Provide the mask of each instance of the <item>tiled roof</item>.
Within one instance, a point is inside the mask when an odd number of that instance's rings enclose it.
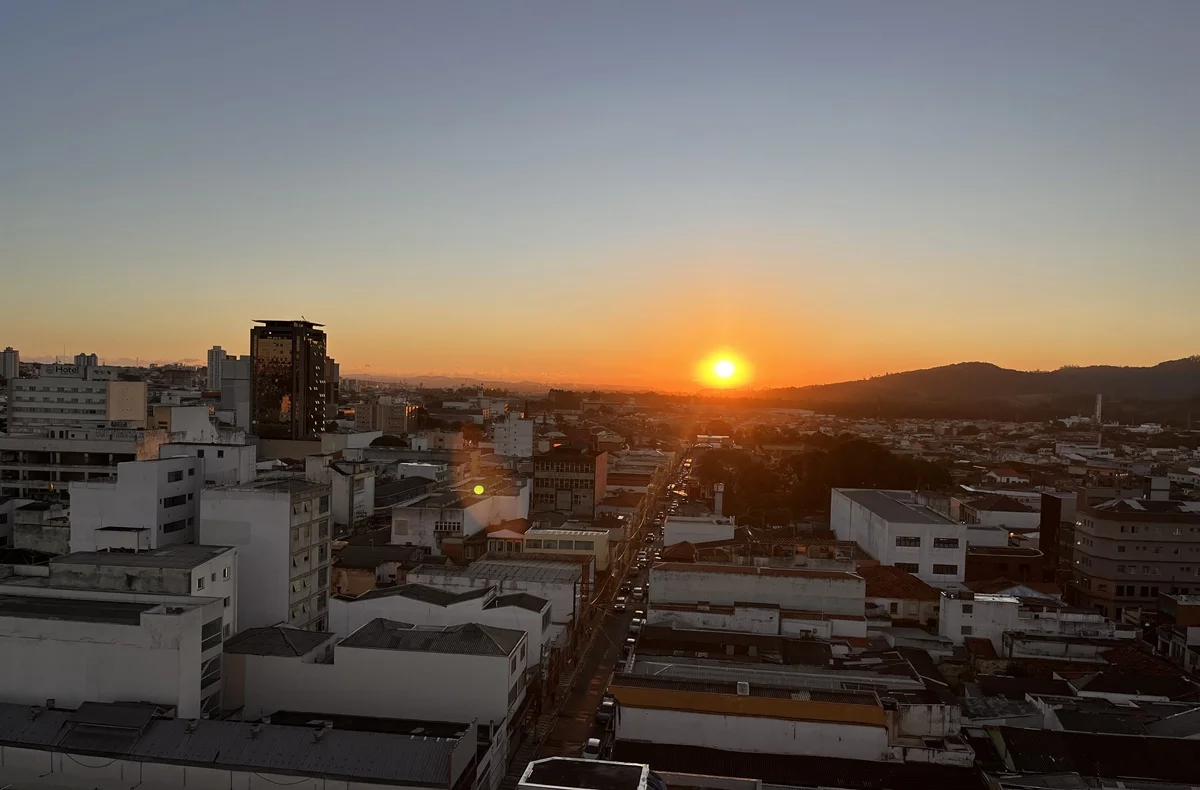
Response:
[[[988,639],[980,637],[968,637],[964,639],[964,646],[968,653],[982,659],[997,659],[998,655],[992,642]]]
[[[1014,512],[1025,513],[1034,512],[1032,508],[1006,495],[997,493],[964,503],[969,507],[979,510],[998,512]]]
[[[866,598],[888,598],[914,600],[936,601],[940,598],[937,590],[911,573],[891,565],[860,566],[856,572],[866,580]]]
[[[402,597],[443,607],[487,596],[492,593],[493,588],[489,586],[475,587],[456,592],[436,587],[416,583],[374,589],[364,593],[353,600],[368,600],[391,597]]]
[[[540,612],[547,606],[548,600],[522,591],[499,596],[489,603],[488,608],[497,608],[509,606],[514,606],[536,612]]]
[[[1027,581],[1023,582],[1010,580],[1005,578],[965,582],[964,585],[973,592],[981,594],[1005,594],[1019,586],[1023,586],[1046,595],[1058,597],[1063,596],[1063,590],[1057,585],[1051,582],[1045,582]]]
[[[1007,757],[1017,771],[1024,773],[1077,773],[1081,776],[1112,779],[1138,779],[1146,781],[1179,782],[1190,785],[1200,776],[1200,741],[1178,739],[1002,727],[995,731],[1002,740]]]
[[[350,647],[470,655],[509,656],[525,635],[523,631],[493,627],[476,623],[471,623],[442,627],[418,627],[411,624],[376,618],[363,626],[340,642],[340,646]]]
[[[224,649],[226,653],[281,657],[299,657],[307,654],[332,637],[333,633],[303,630],[281,626],[269,626],[241,631],[225,642]]]

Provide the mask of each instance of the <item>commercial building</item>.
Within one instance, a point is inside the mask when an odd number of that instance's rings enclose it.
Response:
[[[131,550],[155,549],[172,544],[194,542],[199,511],[199,494],[202,487],[202,466],[196,458],[177,457],[154,460],[125,462],[117,465],[117,479],[113,481],[70,482],[71,498],[70,518],[72,551],[90,551],[110,549]]]
[[[12,378],[8,379],[9,433],[39,433],[47,427],[101,428],[106,427],[145,428],[147,412],[147,384],[143,381],[117,381],[113,369],[56,364],[42,366],[38,378]]]
[[[378,396],[365,403],[359,405],[355,410],[355,429],[359,431],[381,431],[385,434],[395,435],[409,433],[416,428],[417,405],[397,396]]]
[[[305,460],[305,475],[307,480],[331,486],[332,519],[336,526],[350,526],[366,520],[374,513],[376,476],[373,466],[359,462],[341,460],[341,452],[307,456]]]
[[[495,588],[498,594],[527,593],[551,602],[551,622],[567,626],[577,622],[592,581],[587,575],[587,568],[579,562],[538,559],[494,559],[485,557],[464,568],[422,565],[406,574],[408,582],[454,591],[488,588]]]
[[[1115,499],[1098,504],[1078,504],[1076,512],[1073,576],[1067,588],[1067,599],[1074,605],[1096,611],[1118,620],[1123,609],[1131,606],[1156,608],[1160,593],[1185,594],[1200,592],[1200,503],[1192,502],[1131,499]]]
[[[0,779],[13,787],[32,788],[83,786],[97,790],[127,790],[133,783],[147,790],[188,787],[257,788],[291,787],[295,790],[352,790],[360,788],[401,787],[411,790],[468,790],[476,785],[478,737],[471,726],[382,721],[378,730],[365,729],[362,720],[331,720],[314,727],[310,719],[282,724],[196,718],[177,711],[162,711],[152,704],[84,702],[75,710],[0,703],[5,759],[0,769]]]
[[[0,495],[54,501],[69,501],[69,483],[98,481],[115,479],[118,464],[138,460],[150,460],[158,457],[159,447],[167,438],[164,432],[135,429],[77,429],[59,427],[41,429],[37,434],[0,435]]]
[[[322,325],[306,321],[266,320],[251,329],[250,354],[252,361],[251,410],[252,432],[263,439],[316,440],[322,432],[325,424],[326,374],[326,333],[320,329]]]
[[[506,415],[505,419],[496,423],[493,427],[493,441],[495,454],[503,457],[526,458],[533,456],[534,437],[533,420],[523,419],[519,413],[511,412]]]
[[[1023,599],[1010,595],[981,594],[968,591],[948,592],[943,591],[939,607],[939,634],[960,646],[967,638],[988,639],[999,655],[1010,657],[1015,654],[1006,645],[1006,639],[1013,636],[1050,636],[1069,641],[1072,637],[1095,638],[1120,641],[1132,640],[1137,634],[1135,628],[1115,623],[1096,612],[1072,609],[1050,598]],[[1065,647],[1060,651],[1048,651],[1041,654],[1050,657],[1071,657],[1071,650]]]
[[[347,636],[373,620],[379,618],[423,626],[456,626],[470,623],[525,631],[528,646],[526,664],[531,669],[537,666],[550,646],[549,641],[556,629],[551,620],[549,600],[522,592],[500,595],[495,587],[480,587],[454,591],[418,584],[405,584],[370,591],[355,597],[335,595],[330,604],[330,629],[340,637]]]
[[[923,505],[913,492],[869,489],[837,489],[831,491],[830,526],[840,540],[855,541],[882,564],[900,568],[935,586],[961,583],[965,574],[967,538],[966,528],[938,512]]]
[[[20,358],[19,351],[9,346],[0,352],[0,378],[9,379],[20,377]]]
[[[534,475],[531,508],[533,512],[558,512],[588,518],[596,518],[596,509],[605,495],[607,483],[607,453],[563,445],[554,448],[534,458]]]
[[[184,719],[219,711],[222,684],[221,659],[223,604],[221,598],[125,593],[0,584],[0,699],[35,706],[51,698],[68,707],[90,701],[145,701],[173,709]]]
[[[237,602],[237,621],[242,629],[283,624],[296,628],[322,631],[326,629],[330,580],[330,487],[293,477],[258,480],[251,484],[205,488],[201,502],[199,540],[200,544],[238,548],[240,578]]]
[[[226,639],[238,630],[236,615],[237,585],[237,552],[235,548],[182,544],[177,544],[164,548],[135,552],[119,551],[75,552],[50,559],[46,585],[52,588],[110,592],[122,594],[149,594],[216,598],[222,601],[222,634]]]
[[[681,627],[727,630],[761,634],[787,635],[810,634],[823,638],[866,639],[865,583],[862,577],[852,572],[714,564],[661,562],[652,566],[649,577],[650,588],[647,621],[652,624],[678,623]]]
[[[546,529],[539,528],[526,530],[521,541],[524,551],[552,556],[557,554],[592,557],[595,570],[605,572],[609,571],[610,559],[609,533],[605,529]]]
[[[281,710],[303,710],[340,715],[394,717],[493,724],[500,754],[506,754],[507,734],[517,726],[516,714],[524,702],[529,673],[526,668],[527,642],[523,631],[474,624],[422,627],[380,618],[372,620],[336,643],[333,634],[315,633],[301,635],[290,629],[247,630],[235,636],[226,647],[229,680],[226,708],[241,709],[244,718],[256,719]],[[266,638],[272,630],[280,632],[284,639]]]
[[[668,515],[663,527],[663,546],[670,546],[685,542],[693,544],[734,540],[736,530],[734,518],[717,515],[689,516],[679,515]]]
[[[210,392],[220,392],[222,384],[222,369],[224,361],[228,356],[225,350],[220,346],[215,346],[207,352],[207,383],[206,390]]]

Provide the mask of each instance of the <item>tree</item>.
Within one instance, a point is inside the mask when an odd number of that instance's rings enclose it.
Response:
[[[386,434],[374,439],[371,443],[370,447],[408,447],[407,435],[394,435]]]

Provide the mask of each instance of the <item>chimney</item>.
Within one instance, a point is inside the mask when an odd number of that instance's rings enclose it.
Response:
[[[714,513],[718,516],[723,516],[723,500],[724,484],[719,482],[714,485]]]

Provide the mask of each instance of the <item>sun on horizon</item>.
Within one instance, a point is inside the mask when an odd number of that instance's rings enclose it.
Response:
[[[736,366],[731,360],[722,358],[713,365],[713,373],[720,379],[726,380],[731,378],[736,372]]]

